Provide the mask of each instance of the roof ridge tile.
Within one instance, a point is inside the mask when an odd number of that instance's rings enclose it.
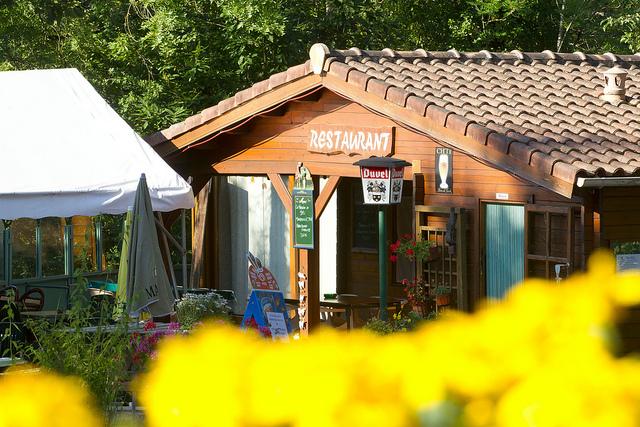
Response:
[[[446,127],[446,122],[449,115],[453,113],[439,106],[431,104],[427,108],[425,116],[437,124],[443,127]]]

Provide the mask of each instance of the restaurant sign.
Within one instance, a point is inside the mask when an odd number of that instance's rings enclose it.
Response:
[[[383,205],[400,203],[402,192],[403,174],[404,166],[390,167],[361,166],[361,176],[363,188],[364,204],[376,204]]]
[[[307,151],[326,154],[332,154],[343,153],[349,155],[361,155],[365,157],[376,156],[384,157],[392,153],[394,138],[394,127],[371,128],[331,125],[312,125],[309,130],[309,137]]]

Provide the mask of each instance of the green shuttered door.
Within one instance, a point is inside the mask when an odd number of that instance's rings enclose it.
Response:
[[[502,298],[510,287],[524,279],[524,206],[503,204],[485,204],[485,241],[487,298]]]

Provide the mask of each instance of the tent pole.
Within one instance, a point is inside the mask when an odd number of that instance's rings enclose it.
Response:
[[[186,251],[185,247],[181,245],[171,233],[171,232],[167,230],[162,221],[158,220],[158,217],[154,217],[157,228],[159,228],[162,232],[164,237],[169,239],[169,240],[174,246],[177,249],[182,253]]]

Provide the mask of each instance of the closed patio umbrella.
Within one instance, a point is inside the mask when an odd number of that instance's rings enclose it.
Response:
[[[114,318],[119,319],[122,314],[122,309],[126,302],[127,296],[128,263],[129,249],[129,244],[132,216],[132,207],[127,212],[123,227],[124,231],[119,264],[117,283],[118,284],[116,292],[116,305],[114,314]]]
[[[153,211],[145,176],[142,173],[136,192],[132,217],[128,256],[128,267],[126,284],[127,298],[127,309],[130,315],[138,316],[142,310],[146,309],[155,317],[165,316],[173,312],[175,299],[173,291],[165,268],[160,250]]]

